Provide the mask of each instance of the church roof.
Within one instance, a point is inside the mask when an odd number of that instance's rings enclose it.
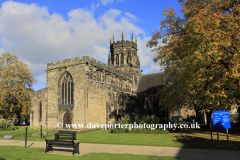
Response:
[[[139,82],[137,92],[139,93],[144,92],[152,88],[161,87],[163,84],[163,77],[164,73],[162,72],[160,73],[150,74],[142,75]]]

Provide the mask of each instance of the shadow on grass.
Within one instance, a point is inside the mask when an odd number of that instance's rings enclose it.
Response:
[[[184,131],[180,131],[176,134],[174,142],[181,143],[181,145],[177,147],[185,148],[180,150],[177,156],[178,159],[184,158],[185,159],[193,159],[197,160],[206,159],[227,159],[236,160],[240,159],[240,140],[230,134],[229,136],[229,140],[227,142],[227,135],[222,133],[219,133],[219,140],[217,140],[217,135],[215,130],[212,134],[213,140],[211,140],[211,133],[209,129],[209,131],[199,130],[186,130]]]
[[[231,150],[240,150],[240,141],[230,140],[227,141],[226,135],[224,136],[219,136],[219,140],[217,140],[217,136],[213,134],[214,138],[213,140],[209,139],[210,135],[207,135],[205,136],[209,138],[198,137],[193,135],[194,136],[181,134],[177,136],[176,137],[176,142],[181,142],[181,147],[186,148],[206,149],[214,149]],[[231,136],[230,137],[231,139]]]

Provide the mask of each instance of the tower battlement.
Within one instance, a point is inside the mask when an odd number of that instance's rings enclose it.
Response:
[[[128,40],[123,40],[119,41],[111,43],[110,48],[125,47],[129,47],[137,49],[137,42],[130,41]]]
[[[99,61],[95,61],[97,60],[93,58],[91,58],[88,56],[82,56],[81,60],[80,57],[77,57],[73,59],[66,59],[61,62],[62,61],[57,61],[48,63],[47,66],[47,70],[50,70],[64,67],[68,67],[73,65],[84,64],[90,64],[95,67],[99,70],[105,70],[105,71],[113,74],[117,76],[118,77],[122,77],[124,79],[132,80],[132,75],[130,74],[125,73],[120,70],[118,70],[115,68],[111,67],[106,64]]]

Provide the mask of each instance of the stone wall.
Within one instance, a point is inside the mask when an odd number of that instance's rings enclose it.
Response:
[[[108,103],[112,102],[111,101],[111,98],[112,86],[106,84],[94,82],[89,81],[87,90],[88,88],[87,94],[88,98],[87,113],[87,123],[91,122],[93,124],[106,124],[107,122],[107,116],[108,118],[107,112],[111,112],[111,111],[108,107]]]
[[[85,64],[80,64],[78,65],[73,65],[66,67],[62,67],[54,69],[52,69],[48,68],[47,73],[48,98],[48,128],[54,128],[58,122],[62,122],[63,115],[67,112],[71,115],[72,123],[77,124],[83,124],[84,122],[84,90],[86,82],[85,69],[84,71]],[[72,76],[74,92],[73,97],[74,104],[72,105],[62,105],[62,78],[64,74],[65,74],[68,73]]]
[[[31,105],[30,122],[30,128],[33,129],[40,128],[40,124],[41,126],[42,124],[43,128],[46,128],[46,118],[47,118],[46,114],[46,109],[48,105],[47,96],[47,88],[44,88],[40,90],[32,93],[31,96]],[[42,119],[40,122],[40,101],[42,105]]]

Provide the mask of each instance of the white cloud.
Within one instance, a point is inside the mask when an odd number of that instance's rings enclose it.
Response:
[[[162,72],[165,70],[160,70],[164,68],[159,66],[161,65],[152,63],[150,66],[151,66],[151,67],[147,69],[143,72],[144,76],[145,74],[149,74]]]
[[[101,17],[94,18],[93,12],[82,9],[81,8],[72,10],[67,14],[69,19],[65,21],[61,14],[49,14],[47,7],[41,7],[36,4],[28,4],[9,1],[2,3],[0,10],[0,53],[9,52],[18,56],[20,60],[21,60],[28,64],[32,74],[41,81],[45,83],[44,79],[46,76],[45,70],[47,66],[47,63],[62,60],[69,58],[80,57],[87,55],[96,59],[97,60],[107,63],[107,61],[109,50],[109,40],[114,33],[115,41],[121,40],[121,36],[123,31],[125,40],[131,39],[131,34],[133,33],[134,37],[142,34],[143,39],[138,38],[138,54],[140,58],[141,67],[146,67],[152,65],[152,58],[155,53],[150,52],[150,48],[146,48],[146,42],[151,38],[145,36],[145,32],[139,27],[133,24],[130,20],[132,18],[138,18],[130,13],[125,14],[118,10],[114,9],[106,11]]]
[[[104,6],[105,5],[109,3],[112,3],[114,1],[112,0],[101,0],[101,2]]]
[[[46,83],[46,74],[43,74],[36,76],[36,79],[43,83]]]

